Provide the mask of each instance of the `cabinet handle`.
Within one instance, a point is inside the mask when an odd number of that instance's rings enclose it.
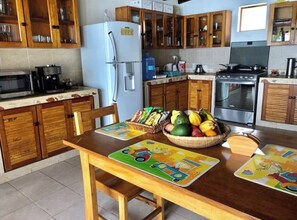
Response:
[[[197,89],[197,92],[201,92],[202,90],[201,89]]]
[[[214,34],[210,33],[209,36],[212,36]]]
[[[39,126],[40,124],[38,121],[36,122],[34,122],[34,126]]]
[[[22,26],[26,26],[28,25],[24,22],[22,22],[21,24]]]
[[[291,27],[291,30],[295,30],[295,28],[293,27]]]
[[[69,114],[68,113],[67,118],[73,118],[74,116],[74,114]]]
[[[52,28],[55,29],[59,29],[59,25],[53,25]]]

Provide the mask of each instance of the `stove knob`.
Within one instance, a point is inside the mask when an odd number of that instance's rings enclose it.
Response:
[[[243,77],[246,79],[248,79],[248,76]]]
[[[242,77],[244,76],[239,76],[240,79],[244,78]]]

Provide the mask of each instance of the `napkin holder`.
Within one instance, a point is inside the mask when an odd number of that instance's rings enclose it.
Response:
[[[259,145],[260,142],[259,139],[254,136],[249,134],[240,135],[238,134],[232,136],[227,139],[227,143],[229,144],[232,153],[238,154],[251,157],[257,149]]]

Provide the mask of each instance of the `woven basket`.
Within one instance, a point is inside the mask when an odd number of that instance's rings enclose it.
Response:
[[[201,137],[181,136],[175,136],[170,134],[166,131],[163,128],[163,134],[173,143],[183,147],[192,148],[203,148],[210,147],[216,145],[222,141],[230,132],[230,127],[225,124],[223,124],[221,123],[222,130],[225,132],[220,135],[218,135],[211,137]]]
[[[161,131],[162,129],[163,123],[159,123],[153,126],[151,126],[147,125],[134,122],[129,121],[131,120],[126,120],[125,122],[131,129],[143,131],[149,133],[156,133]]]

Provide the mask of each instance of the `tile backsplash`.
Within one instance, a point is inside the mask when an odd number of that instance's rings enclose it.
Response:
[[[35,66],[41,66],[53,64],[58,65],[62,67],[62,74],[60,80],[69,78],[72,79],[73,83],[82,84],[82,71],[80,53],[80,49],[47,49],[25,48],[0,48],[0,71],[7,70],[27,70],[31,71],[35,69]]]

